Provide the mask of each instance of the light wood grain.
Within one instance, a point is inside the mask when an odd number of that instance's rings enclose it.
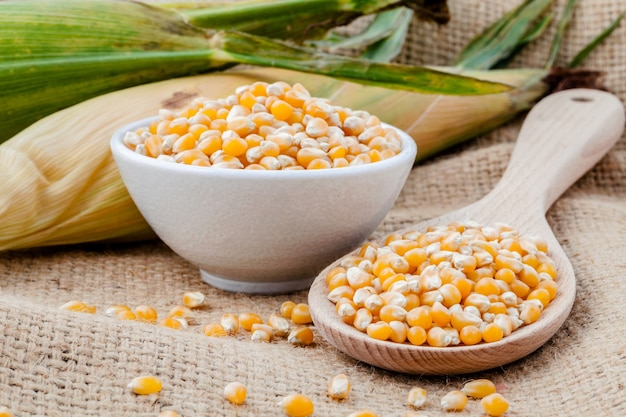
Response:
[[[375,366],[399,372],[419,374],[456,374],[474,372],[504,365],[530,354],[551,338],[567,318],[574,302],[576,289],[576,278],[571,264],[546,220],[545,215],[550,206],[578,179],[598,162],[621,136],[624,129],[625,119],[623,103],[613,95],[598,90],[576,89],[552,94],[538,103],[526,117],[508,166],[502,178],[490,193],[480,200],[464,208],[412,226],[405,230],[423,230],[426,226],[446,224],[455,220],[474,220],[486,225],[501,221],[514,226],[523,234],[540,236],[548,240],[549,254],[556,262],[559,288],[557,296],[545,310],[538,321],[528,326],[523,326],[501,341],[470,346],[457,346],[441,348],[403,344],[374,340],[339,319],[331,302],[327,300],[326,272],[341,261],[334,262],[314,281],[309,294],[310,308],[317,330],[336,348],[357,359]]]

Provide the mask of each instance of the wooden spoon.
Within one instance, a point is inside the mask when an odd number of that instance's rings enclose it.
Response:
[[[552,231],[545,217],[546,212],[559,196],[603,157],[621,136],[624,129],[625,119],[624,107],[618,98],[606,92],[584,89],[573,89],[553,94],[540,101],[528,114],[522,127],[508,166],[495,188],[480,200],[466,207],[405,229],[422,231],[429,225],[446,225],[453,221],[474,220],[484,225],[504,222],[517,228],[521,234],[541,236],[548,242],[548,254],[557,264],[558,293],[536,322],[518,329],[500,341],[469,346],[461,345],[441,348],[397,343],[372,339],[341,320],[335,312],[334,304],[327,299],[328,291],[325,278],[328,271],[339,264],[341,259],[333,263],[316,278],[309,292],[309,305],[316,329],[328,342],[351,357],[381,368],[405,373],[426,374],[456,374],[474,372],[504,365],[530,354],[551,338],[568,316],[575,298],[576,282],[573,267]]]

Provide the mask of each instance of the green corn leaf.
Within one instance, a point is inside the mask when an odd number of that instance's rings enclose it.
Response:
[[[409,28],[413,18],[413,12],[410,10],[405,8],[401,8],[393,11],[399,14],[399,20],[394,25],[395,29],[391,35],[367,47],[360,57],[363,58],[378,62],[390,62],[399,55],[402,51]]]
[[[574,58],[568,63],[567,68],[575,68],[581,64],[593,50],[609,36],[610,36],[615,29],[619,26],[621,21],[626,14],[625,12],[620,14],[618,18],[613,21],[610,26],[593,39],[593,40],[580,51],[576,54]]]

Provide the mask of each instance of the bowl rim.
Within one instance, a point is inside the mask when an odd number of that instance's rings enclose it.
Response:
[[[210,169],[206,167],[160,161],[155,158],[148,157],[134,152],[123,143],[123,138],[127,132],[147,126],[159,116],[153,116],[127,124],[116,130],[110,138],[110,149],[115,159],[122,158],[133,164],[168,171],[200,176],[216,176],[230,178],[250,179],[255,178],[310,179],[352,175],[361,175],[367,172],[371,174],[407,164],[414,165],[418,150],[415,142],[409,134],[398,128],[383,122],[382,125],[396,130],[402,141],[402,147],[401,152],[390,158],[373,163],[346,167],[339,169],[291,170],[256,170],[234,169]]]

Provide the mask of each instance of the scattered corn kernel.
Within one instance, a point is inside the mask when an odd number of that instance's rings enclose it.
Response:
[[[137,316],[136,315],[133,311],[127,310],[121,310],[116,313],[115,317],[120,320],[124,320],[133,321],[137,320]]]
[[[477,398],[482,398],[486,396],[496,392],[496,388],[495,384],[491,381],[487,379],[477,379],[466,382],[461,390],[465,394],[470,397]]]
[[[189,308],[196,308],[202,306],[205,300],[205,296],[202,292],[198,291],[190,291],[183,294],[183,305]]]
[[[96,314],[96,306],[87,304],[85,302],[77,300],[72,300],[60,306],[60,309],[77,312],[92,314]]]
[[[312,343],[314,339],[314,335],[312,330],[307,326],[298,326],[291,330],[287,338],[288,342],[295,345],[303,346],[307,346]]]
[[[173,318],[180,318],[184,319],[188,322],[193,322],[195,319],[195,315],[191,309],[183,305],[177,305],[171,309],[168,313],[168,317]]]
[[[351,385],[348,376],[344,374],[338,374],[333,377],[329,382],[328,387],[328,394],[330,398],[337,400],[343,400],[347,398],[351,390]]]
[[[454,390],[447,393],[441,399],[441,407],[446,411],[462,411],[466,406],[468,402],[467,396],[462,392],[458,390]]]
[[[105,315],[109,317],[115,317],[119,311],[129,311],[131,310],[129,306],[123,305],[112,305],[105,310]]]
[[[158,321],[158,325],[161,326],[170,328],[178,330],[179,329],[184,328],[184,325],[183,320],[185,319],[179,319],[172,317],[165,317]]]
[[[292,310],[291,319],[295,325],[300,325],[312,324],[312,319],[310,313],[308,304],[300,303],[294,306]]]
[[[0,417],[14,417],[14,413],[8,408],[6,407],[0,406]]]
[[[214,337],[219,337],[226,336],[227,332],[223,326],[219,323],[209,323],[205,325],[204,325],[202,329],[203,334],[207,336]]]
[[[239,320],[237,316],[230,313],[226,313],[221,316],[220,322],[221,325],[226,332],[230,334],[234,334],[238,332],[239,328]]]
[[[140,376],[133,378],[127,387],[134,393],[140,395],[147,395],[157,393],[162,390],[162,383],[158,377],[150,375],[145,376]]]
[[[134,309],[134,313],[136,317],[136,320],[151,323],[156,323],[158,314],[156,310],[152,307],[144,305],[140,305]]]
[[[407,395],[407,404],[412,407],[418,409],[424,406],[426,402],[427,398],[427,394],[424,388],[418,387],[414,387],[410,389]]]
[[[164,410],[159,413],[158,417],[180,417],[180,414],[177,412],[173,410]]]
[[[496,417],[502,416],[509,408],[509,403],[501,394],[497,393],[493,393],[488,395],[481,399],[480,403],[484,410],[489,416]]]
[[[378,414],[377,414],[371,410],[367,409],[363,409],[361,410],[355,411],[348,415],[348,417],[378,417]]]
[[[293,308],[295,307],[296,303],[292,301],[286,301],[281,304],[280,309],[280,314],[285,318],[291,319],[292,311],[293,313]]]
[[[271,313],[267,321],[268,325],[272,327],[274,331],[274,335],[280,337],[284,337],[288,335],[290,331],[290,325],[288,320],[280,315],[276,313]]]
[[[246,386],[239,382],[231,382],[226,385],[224,389],[224,397],[233,404],[239,405],[245,402],[247,395],[247,390]]]
[[[314,412],[314,405],[310,398],[302,394],[294,393],[296,394],[291,394],[283,398],[279,404],[283,409],[286,415],[290,417],[306,417],[311,416]]]
[[[252,326],[257,323],[263,323],[263,319],[257,314],[252,312],[244,312],[238,316],[239,326],[245,330],[250,331],[252,330]]]

